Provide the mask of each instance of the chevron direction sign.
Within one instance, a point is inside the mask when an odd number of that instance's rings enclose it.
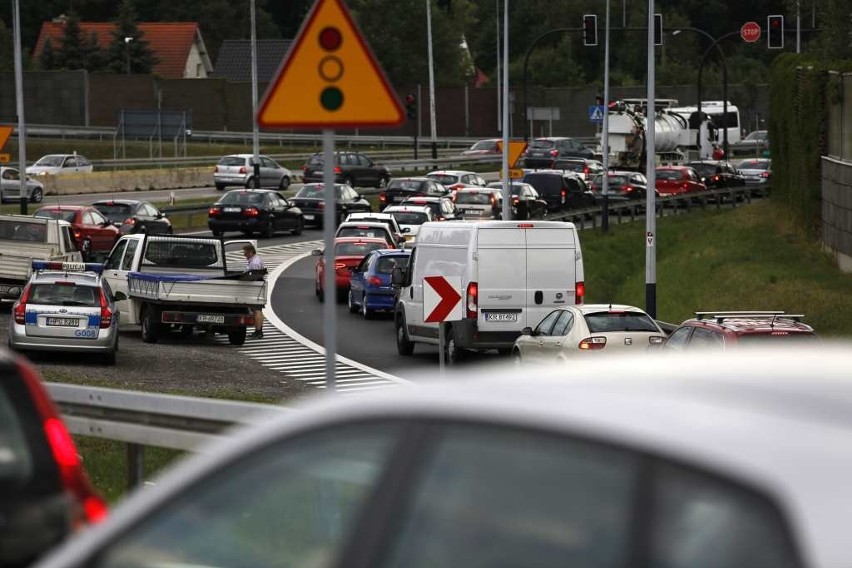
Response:
[[[436,323],[462,320],[462,297],[460,293],[461,285],[461,277],[439,276],[424,276],[423,281],[423,296],[424,322]]]

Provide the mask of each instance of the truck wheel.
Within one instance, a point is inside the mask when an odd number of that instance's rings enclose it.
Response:
[[[395,324],[396,326],[396,334],[398,354],[406,356],[412,355],[414,351],[414,344],[408,337],[404,322],[404,316],[400,315],[397,315]]]
[[[229,344],[237,346],[242,345],[246,342],[247,331],[245,327],[240,327],[236,328],[233,328],[228,331]]]
[[[161,329],[161,324],[159,321],[159,312],[156,308],[146,307],[143,312],[141,323],[142,340],[146,343],[157,343]]]

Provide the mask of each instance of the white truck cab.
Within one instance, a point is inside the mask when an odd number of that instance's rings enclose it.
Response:
[[[400,289],[395,315],[396,336],[398,352],[403,355],[412,355],[416,343],[438,344],[438,324],[424,322],[423,293],[423,277],[439,275],[461,278],[463,309],[463,319],[445,324],[445,346],[448,361],[454,361],[461,350],[509,350],[525,326],[535,327],[544,316],[558,306],[582,303],[585,293],[582,252],[576,227],[571,223],[552,221],[481,221],[472,223],[450,223],[430,222],[422,225],[407,268],[394,276],[395,283]]]

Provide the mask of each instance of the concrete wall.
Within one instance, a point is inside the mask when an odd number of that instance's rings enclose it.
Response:
[[[176,189],[208,186],[212,185],[212,167],[196,167],[191,168],[156,169],[125,171],[109,171],[51,176],[40,176],[39,180],[44,184],[46,196],[88,193],[100,193],[120,191],[133,191],[164,188]]]
[[[823,156],[822,163],[822,236],[824,247],[835,255],[839,268],[845,272],[852,272],[852,163],[847,162]]]

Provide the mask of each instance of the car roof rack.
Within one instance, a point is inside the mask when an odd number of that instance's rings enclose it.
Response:
[[[715,319],[717,323],[721,323],[727,319],[744,318],[771,318],[773,323],[778,318],[790,319],[798,321],[805,316],[802,314],[788,314],[783,311],[773,311],[764,310],[760,311],[698,311],[694,313],[699,320]]]

